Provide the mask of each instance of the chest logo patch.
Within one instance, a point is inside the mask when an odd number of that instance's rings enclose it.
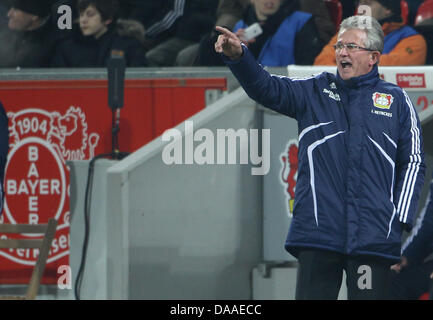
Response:
[[[394,98],[391,94],[387,94],[383,93],[375,92],[372,97],[374,106],[380,109],[390,109],[391,105],[393,102]]]

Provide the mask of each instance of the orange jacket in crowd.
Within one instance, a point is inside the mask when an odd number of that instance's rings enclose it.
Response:
[[[380,66],[406,65],[424,65],[426,61],[427,47],[426,41],[422,35],[416,34],[403,39],[396,45],[392,51],[386,54],[382,54],[380,58]],[[334,45],[337,41],[338,32],[323,49],[314,61],[314,65],[336,65]],[[390,22],[388,23],[384,23],[382,27],[384,32],[385,36],[390,33],[404,26],[403,23]]]

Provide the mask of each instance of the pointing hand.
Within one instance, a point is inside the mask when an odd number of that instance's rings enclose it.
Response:
[[[224,53],[228,57],[233,60],[239,59],[242,55],[243,51],[241,46],[241,42],[237,35],[233,33],[227,29],[222,27],[216,26],[215,29],[222,34],[218,36],[218,38],[215,44],[215,51],[219,53]]]

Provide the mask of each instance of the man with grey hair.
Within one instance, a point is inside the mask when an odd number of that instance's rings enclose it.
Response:
[[[397,86],[380,79],[378,69],[383,43],[383,34],[381,26],[373,17],[355,16],[343,21],[334,47],[337,64],[337,75],[325,72],[313,77],[298,79],[271,75],[261,67],[236,35],[224,28],[215,27],[221,34],[214,46],[249,96],[262,105],[297,120],[299,136],[298,171],[293,218],[285,245],[286,250],[298,259],[298,272],[296,290],[296,299],[337,299],[341,284],[343,271],[347,274],[348,299],[385,299],[388,288],[388,279],[391,265],[400,260],[401,232],[412,228],[423,183],[425,170],[423,146],[420,123],[415,109],[405,91]]]

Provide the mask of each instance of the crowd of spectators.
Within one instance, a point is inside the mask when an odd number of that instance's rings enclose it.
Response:
[[[359,5],[369,6],[371,15],[381,24],[385,35],[384,44],[384,49],[380,58],[380,65],[384,66],[399,65],[422,65],[426,63],[427,48],[427,44],[423,36],[416,31],[412,26],[406,25],[403,21],[400,1],[392,0],[360,0]],[[317,65],[335,65],[334,45],[337,41],[337,35],[335,35],[316,58],[314,64]]]
[[[244,41],[259,62],[268,66],[284,66],[289,64],[312,65],[335,65],[333,47],[338,27],[325,1],[307,0],[89,0],[0,0],[0,68],[86,67],[105,67],[108,59],[114,51],[123,53],[128,67],[191,66],[222,66],[221,58],[214,52],[214,44],[218,35],[214,27],[218,25],[226,27],[242,37],[246,28],[256,23],[261,26],[262,33],[255,38]],[[426,0],[406,0],[409,10],[407,16],[403,18],[399,0],[340,0],[343,19],[354,14],[360,4],[372,7],[371,13],[382,25],[386,36],[384,53],[381,59],[381,65],[418,65],[431,64],[431,26],[419,28],[415,24],[418,7]],[[57,9],[66,4],[72,9],[71,28],[61,29],[58,22],[65,12]]]

